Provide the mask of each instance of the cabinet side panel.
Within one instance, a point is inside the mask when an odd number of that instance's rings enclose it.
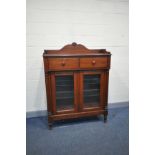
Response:
[[[47,108],[48,114],[51,114],[52,110],[51,101],[51,90],[50,85],[51,81],[50,83],[51,79],[50,81],[50,75],[46,72],[48,68],[48,59],[47,58],[43,58],[44,62],[44,68],[45,78],[46,92],[47,104]]]
[[[111,56],[112,55],[108,56],[108,66],[110,70],[111,64]]]
[[[56,114],[56,89],[55,76],[53,72],[50,77],[51,85],[51,99],[52,97],[51,101],[53,102],[51,102],[52,106],[52,113],[55,114]]]
[[[51,93],[50,82],[51,84],[50,79],[50,75],[49,74],[45,74],[45,77],[46,89],[47,103],[47,109],[49,113],[53,112],[52,108],[51,99]]]

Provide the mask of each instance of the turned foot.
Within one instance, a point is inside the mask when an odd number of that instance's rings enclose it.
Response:
[[[52,113],[48,112],[48,126],[49,130],[51,130],[53,126],[53,119],[51,118],[51,114]]]
[[[106,123],[107,122],[108,110],[106,106],[104,113],[103,112],[104,118],[104,123]]]
[[[48,123],[48,127],[50,131],[51,130],[53,125],[52,123]]]
[[[104,115],[104,123],[108,122],[107,121],[107,115]]]

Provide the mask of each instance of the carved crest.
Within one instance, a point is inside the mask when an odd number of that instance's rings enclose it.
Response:
[[[83,51],[84,53],[84,51],[88,52],[89,50],[89,49],[85,47],[85,46],[81,44],[76,44],[78,43],[74,42],[71,44],[66,45],[61,49],[60,50],[60,51],[73,50]]]

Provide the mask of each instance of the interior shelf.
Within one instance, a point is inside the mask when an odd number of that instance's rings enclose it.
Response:
[[[63,76],[57,76],[56,79],[56,104],[57,110],[68,109],[74,109],[74,86],[73,75],[69,75],[65,76],[61,75]]]

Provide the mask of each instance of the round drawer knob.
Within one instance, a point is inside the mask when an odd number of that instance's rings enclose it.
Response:
[[[93,65],[97,63],[96,62],[94,59],[92,62]]]
[[[66,63],[64,61],[60,64],[63,66],[65,66]]]

